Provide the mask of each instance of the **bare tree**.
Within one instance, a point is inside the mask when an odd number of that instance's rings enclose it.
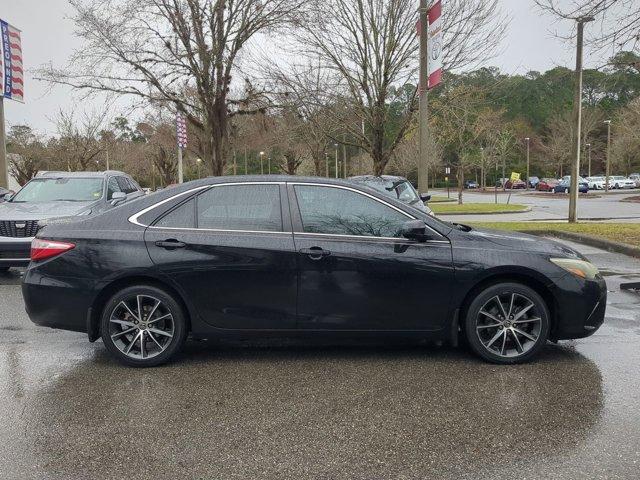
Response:
[[[84,45],[74,53],[67,68],[58,69],[51,66],[40,69],[40,78],[84,90],[133,95],[149,101],[169,104],[186,115],[190,124],[202,130],[204,155],[210,164],[213,174],[222,175],[225,166],[229,131],[229,119],[235,115],[261,111],[268,100],[247,78],[237,97],[231,94],[233,76],[238,72],[239,56],[247,43],[257,34],[271,31],[290,19],[304,0],[103,0],[99,2],[84,0],[69,0],[75,10],[74,21],[78,35],[84,40]]]
[[[333,131],[326,134],[334,141],[339,141],[346,134],[348,143],[365,151],[372,157],[375,175],[382,174],[394,151],[405,136],[417,106],[415,85],[418,65],[418,40],[415,33],[415,26],[418,16],[415,0],[315,0],[307,2],[304,18],[295,34],[294,57],[286,76],[289,85],[294,85],[305,101],[328,107]],[[500,12],[497,0],[451,0],[444,12],[444,29],[448,38],[444,45],[444,68],[461,68],[491,57],[502,38],[507,20]],[[318,69],[325,84],[316,91],[309,90],[301,79],[315,75]]]
[[[88,170],[92,162],[101,159],[100,154],[105,150],[105,144],[100,141],[100,134],[105,127],[107,110],[82,113],[79,118],[74,109],[66,111],[60,110],[56,118],[54,119],[59,137],[56,141],[56,155],[58,163],[66,166],[67,170]]]
[[[636,49],[640,41],[640,3],[636,0],[572,0],[568,1],[550,0],[534,0],[542,9],[551,13],[558,18],[570,20],[587,16],[595,17],[599,22],[600,27],[595,33],[591,34],[590,41],[596,48],[601,48],[612,46],[617,49],[627,48]]]
[[[22,186],[34,177],[42,167],[44,163],[45,147],[40,138],[35,134],[30,126],[26,125],[15,125],[10,128],[7,138],[8,166],[10,175]]]

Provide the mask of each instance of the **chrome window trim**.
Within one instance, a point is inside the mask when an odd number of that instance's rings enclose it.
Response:
[[[418,220],[416,217],[370,194],[348,186],[318,183],[293,182],[289,182],[290,185],[314,186],[334,188],[348,190],[372,199],[404,215],[409,219]],[[324,235],[347,236],[349,235],[316,233],[306,232],[293,232],[297,234]],[[386,237],[364,236],[358,236],[356,235],[352,237],[365,238],[391,238],[395,240],[401,237]],[[425,222],[424,222],[427,229],[434,233],[440,237],[444,237],[440,233],[436,231]],[[448,241],[442,240],[437,240],[435,241],[449,243]]]
[[[0,259],[0,263],[7,262],[28,262],[30,261],[30,257],[25,257],[21,258],[6,258]]]
[[[144,227],[150,227],[147,225],[143,224],[138,221],[139,217],[162,205],[163,205],[179,197],[201,190],[206,189],[211,187],[207,185],[185,191],[177,194],[159,202],[155,203],[148,207],[134,214],[128,218],[128,221],[133,224]]]
[[[293,235],[293,232],[277,231],[249,230],[220,229],[200,228],[192,228],[170,227],[164,227],[148,226],[147,228],[151,229],[166,230],[175,230],[197,232],[205,232],[228,233],[236,233],[259,234],[272,234],[289,235]]]
[[[428,240],[424,242],[413,242],[409,239],[402,237],[383,237],[371,236],[357,235],[335,234],[331,234],[307,232],[294,232],[294,236],[304,236],[306,235],[316,237],[320,236],[323,237],[337,237],[338,241],[340,239],[364,240],[368,241],[373,240],[379,240],[382,242],[409,242],[412,244],[419,245],[427,243],[436,243],[449,244],[450,242],[446,240]]]
[[[283,185],[287,182],[265,181],[260,182],[237,182],[213,184],[194,188],[184,192],[182,192],[150,206],[136,213],[128,218],[129,222],[142,227],[158,229],[173,229],[184,230],[207,231],[234,232],[266,233],[262,231],[238,230],[210,229],[203,229],[199,228],[195,229],[191,229],[174,227],[156,227],[143,224],[138,221],[139,217],[162,205],[167,203],[181,196],[202,190],[214,188],[222,186],[255,185]],[[280,231],[276,232],[270,230],[269,233],[290,233]]]

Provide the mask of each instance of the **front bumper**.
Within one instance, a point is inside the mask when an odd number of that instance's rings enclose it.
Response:
[[[594,334],[604,322],[607,298],[607,289],[605,280],[601,278],[587,281],[578,279],[569,274],[556,283],[554,295],[556,299],[555,321],[552,327],[551,339],[558,340],[584,338]]]
[[[12,267],[25,266],[29,264],[30,260],[30,253],[32,237],[22,238],[4,237],[0,237],[0,266],[6,267],[7,266]]]

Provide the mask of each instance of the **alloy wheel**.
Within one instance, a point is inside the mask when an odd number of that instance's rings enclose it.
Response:
[[[476,317],[476,332],[482,346],[490,353],[505,358],[516,358],[526,354],[538,343],[542,329],[542,321],[541,314],[533,300],[519,293],[508,292],[491,297],[480,309]]]
[[[133,359],[144,360],[155,357],[165,351],[174,338],[175,326],[173,315],[168,307],[158,299],[149,295],[133,295],[121,300],[113,309],[109,318],[109,335],[114,345],[126,356]]]

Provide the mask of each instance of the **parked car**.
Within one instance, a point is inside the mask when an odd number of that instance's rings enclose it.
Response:
[[[553,193],[564,193],[566,194],[570,193],[570,189],[571,183],[570,177],[565,177],[553,188]],[[587,193],[589,190],[588,182],[584,178],[580,177],[578,181],[578,189],[579,193]]]
[[[419,194],[410,181],[403,177],[386,175],[380,176],[368,175],[351,177],[347,180],[354,183],[366,186],[409,205],[430,214],[433,214],[432,210],[424,203],[431,199],[431,195],[425,194]]]
[[[342,180],[281,176],[249,177],[212,177],[191,182],[129,203],[99,215],[75,219],[71,223],[49,222],[36,236],[22,286],[27,313],[35,324],[87,333],[91,342],[101,337],[110,355],[131,366],[153,366],[167,361],[179,351],[188,335],[195,338],[308,337],[340,338],[401,337],[414,340],[427,339],[457,343],[460,334],[479,356],[494,363],[511,364],[533,359],[550,340],[587,337],[596,331],[604,321],[607,287],[597,269],[574,249],[539,237],[481,229],[443,222],[378,190]]]
[[[635,181],[629,178],[622,176],[610,176],[609,179],[609,184],[610,188],[617,189],[628,189],[636,187]]]
[[[0,187],[0,203],[4,202],[6,196],[10,196],[12,193],[12,191],[2,187]]]
[[[500,188],[504,188],[504,187],[509,180],[509,178],[499,178],[496,182],[496,187]]]
[[[510,180],[510,179],[506,182],[505,187],[507,189],[526,189],[526,184],[524,181],[520,180]]]
[[[535,189],[540,181],[539,177],[535,176],[532,176],[528,178],[529,187]]]
[[[559,182],[557,179],[551,178],[544,178],[540,180],[540,181],[536,186],[536,190],[545,192],[549,192],[553,191],[556,186],[557,186]]]
[[[640,173],[631,173],[628,178],[633,181],[634,181],[636,188],[640,188]]]
[[[129,175],[115,171],[102,172],[46,172],[37,176],[26,184],[6,202],[0,204],[0,271],[7,271],[10,267],[23,266],[29,264],[29,254],[32,240],[40,227],[40,222],[54,218],[90,215],[102,212],[118,204],[143,195],[142,191],[138,185]]]
[[[474,180],[467,180],[466,182],[465,180],[464,188],[467,189],[478,189],[479,187],[479,183]]]
[[[606,184],[604,176],[594,176],[590,177],[587,177],[586,179],[588,183],[589,189],[594,190],[601,190],[605,189]]]

